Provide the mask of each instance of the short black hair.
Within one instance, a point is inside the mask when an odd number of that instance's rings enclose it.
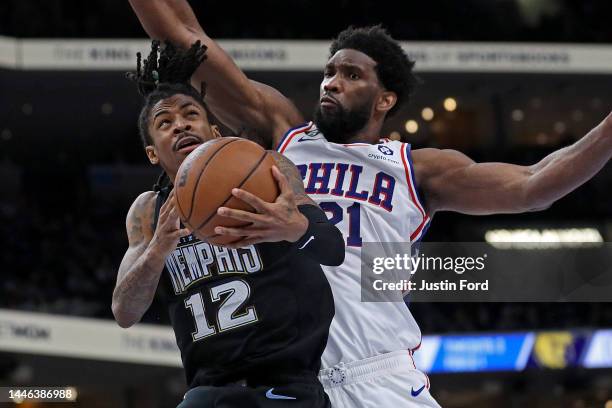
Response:
[[[150,55],[144,61],[143,68],[141,53],[137,53],[137,71],[128,73],[127,77],[136,83],[140,94],[146,99],[139,115],[138,124],[140,136],[145,147],[153,144],[148,128],[150,113],[153,106],[159,101],[177,94],[182,94],[192,97],[204,109],[208,111],[203,99],[205,94],[205,83],[202,81],[199,92],[190,83],[191,77],[200,64],[206,59],[206,46],[197,41],[188,49],[182,49],[168,42],[162,44],[158,41],[152,41]]]
[[[415,62],[409,58],[400,45],[381,25],[356,28],[352,26],[342,31],[333,41],[330,47],[330,58],[338,51],[344,49],[354,49],[367,55],[376,62],[375,70],[380,81],[387,90],[394,92],[397,96],[397,104],[389,111],[388,116],[393,115],[408,99],[413,92],[418,81],[416,76],[412,72]]]

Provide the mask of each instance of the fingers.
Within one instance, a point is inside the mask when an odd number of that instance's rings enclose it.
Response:
[[[180,217],[177,206],[173,203],[170,208],[167,217],[168,221],[173,222],[180,222]]]
[[[177,205],[176,198],[173,193],[172,191],[168,198],[163,204],[160,209],[159,214],[159,219],[162,220],[166,219],[172,212],[176,213]]]
[[[166,207],[161,210],[159,216],[157,225],[159,229],[160,228],[170,233],[176,231],[181,230],[181,221],[179,211],[176,204],[176,198],[172,197],[165,203]]]
[[[177,231],[178,236],[181,237],[187,236],[192,234],[192,231],[188,228],[182,228]]]
[[[262,222],[263,218],[261,214],[258,214],[246,211],[228,208],[226,207],[220,207],[217,211],[218,214],[222,216],[242,221],[255,223],[256,222]]]
[[[273,175],[277,182],[278,183],[281,194],[285,194],[293,192],[292,191],[289,182],[285,175],[280,171],[276,165],[272,165],[272,171]]]
[[[255,233],[261,233],[265,230],[262,229],[254,228],[248,226],[240,228],[232,227],[227,227],[217,226],[214,230],[216,234],[224,235],[239,236],[239,237],[252,235]]]
[[[232,191],[232,195],[250,205],[259,213],[266,213],[266,205],[267,203],[262,200],[258,197],[242,189],[234,188]]]
[[[160,209],[160,215],[166,213],[170,207],[176,204],[176,199],[174,190],[171,190],[166,200],[163,204]]]

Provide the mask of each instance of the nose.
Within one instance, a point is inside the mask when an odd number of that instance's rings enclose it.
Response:
[[[185,123],[182,119],[178,119],[176,123],[176,125],[173,131],[174,134],[178,134],[184,132],[184,131],[188,131],[191,129],[191,125],[187,123]]]
[[[334,76],[327,78],[323,81],[323,87],[324,93],[336,93],[340,92],[341,86],[340,80],[339,80],[337,75],[334,75]]]

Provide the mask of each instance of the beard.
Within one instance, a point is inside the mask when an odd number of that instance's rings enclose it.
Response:
[[[353,137],[356,133],[364,128],[368,122],[370,118],[373,101],[366,101],[365,103],[350,111],[338,104],[335,110],[328,110],[324,112],[321,107],[320,103],[317,104],[314,114],[314,122],[318,128],[323,134],[327,140],[333,143],[343,143]]]

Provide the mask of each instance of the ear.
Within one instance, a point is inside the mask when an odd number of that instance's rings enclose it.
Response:
[[[152,164],[156,165],[160,162],[158,157],[154,146],[149,145],[145,147],[145,151],[149,160]]]
[[[211,127],[212,133],[214,138],[218,138],[222,137],[219,127],[216,125],[211,125]]]
[[[375,110],[381,112],[386,113],[394,107],[397,101],[397,96],[394,92],[388,91],[383,91],[378,98],[376,103]]]

